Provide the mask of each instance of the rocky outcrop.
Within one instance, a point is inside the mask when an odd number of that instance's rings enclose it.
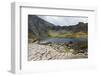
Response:
[[[40,45],[36,43],[30,43],[28,47],[28,61],[34,60],[32,61],[45,60],[49,60],[62,59],[69,59],[82,58],[88,58],[86,57],[88,56],[83,53],[79,53],[75,55],[71,52],[75,51],[72,49],[70,49],[70,52],[64,52],[64,48],[61,46],[57,45],[57,48],[56,45],[52,47],[53,46],[47,45]],[[57,50],[58,47],[59,50]]]

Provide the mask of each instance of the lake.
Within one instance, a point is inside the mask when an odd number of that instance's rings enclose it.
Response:
[[[48,43],[66,43],[73,42],[77,42],[86,41],[86,39],[82,39],[70,38],[47,38],[40,41],[41,45],[43,42],[43,44]]]

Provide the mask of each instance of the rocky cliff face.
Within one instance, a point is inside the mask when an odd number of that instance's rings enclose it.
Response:
[[[42,19],[35,15],[29,15],[28,18],[28,32],[32,33],[32,34],[38,38],[45,37],[47,37],[48,33],[47,35],[48,32],[48,28],[49,30],[52,26],[56,26],[55,25],[48,22]]]

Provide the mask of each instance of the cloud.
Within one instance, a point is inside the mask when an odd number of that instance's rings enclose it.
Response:
[[[43,15],[39,16],[41,18],[47,21],[56,25],[64,26],[65,24],[66,26],[78,24],[78,22],[82,22],[87,23],[88,22],[88,18],[87,17],[83,17],[79,16],[80,17],[76,16],[78,17],[74,16],[41,16]]]

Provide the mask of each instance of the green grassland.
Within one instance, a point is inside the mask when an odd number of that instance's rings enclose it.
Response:
[[[49,30],[48,35],[48,37],[57,38],[55,37],[60,38],[87,38],[87,33],[85,32],[74,32],[76,33],[69,31],[62,32],[60,31],[61,32],[57,31],[56,32],[54,31]]]

